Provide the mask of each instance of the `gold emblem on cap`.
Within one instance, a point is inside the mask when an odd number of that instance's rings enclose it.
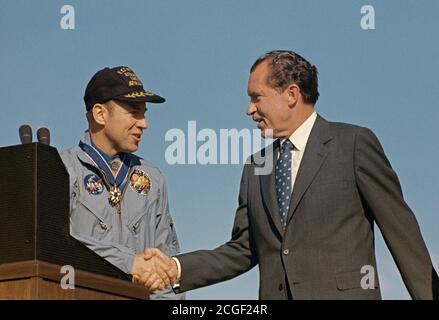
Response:
[[[126,77],[130,79],[129,83],[128,81],[128,86],[143,86],[142,82],[140,80],[137,76],[130,68],[126,67],[121,67],[117,72],[117,73]]]
[[[122,74],[129,73],[127,72],[133,73],[132,69],[128,67],[124,67],[120,68],[117,72],[118,74]]]
[[[141,195],[147,195],[149,191],[151,188],[151,180],[149,176],[143,171],[138,169],[135,169],[131,175],[130,178],[130,187],[137,193]]]
[[[134,86],[142,86],[142,83],[140,81],[134,80],[130,80],[128,84],[129,87]]]

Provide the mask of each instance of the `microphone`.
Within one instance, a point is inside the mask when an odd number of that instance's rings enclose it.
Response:
[[[22,144],[25,144],[32,143],[32,130],[30,126],[26,124],[24,124],[19,127],[19,133],[20,139]]]
[[[44,127],[37,129],[37,134],[38,142],[45,145],[50,145],[50,133],[48,128]]]

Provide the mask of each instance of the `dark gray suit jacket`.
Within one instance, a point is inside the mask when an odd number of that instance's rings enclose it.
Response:
[[[391,167],[377,138],[369,129],[342,123],[331,123],[318,116],[311,132],[296,180],[291,200],[286,229],[281,226],[275,190],[274,173],[267,175],[255,175],[256,163],[246,164],[242,176],[238,206],[230,241],[213,250],[202,250],[177,256],[182,266],[181,292],[223,281],[234,277],[258,265],[260,270],[260,283],[259,298],[264,299],[286,299],[288,287],[294,299],[381,299],[378,278],[375,271],[375,289],[362,289],[361,284],[363,266],[370,265],[377,271],[374,247],[374,223],[378,225],[412,298],[419,299],[437,298],[438,279],[414,215],[404,200],[397,176]],[[277,161],[279,140],[274,143],[273,153],[264,155]]]

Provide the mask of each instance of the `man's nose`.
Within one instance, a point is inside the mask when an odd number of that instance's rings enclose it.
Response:
[[[148,122],[145,116],[143,119],[139,120],[138,125],[138,127],[142,128],[144,130],[148,128]]]
[[[254,113],[256,112],[256,108],[255,104],[251,102],[248,107],[246,111],[246,114],[250,116]]]

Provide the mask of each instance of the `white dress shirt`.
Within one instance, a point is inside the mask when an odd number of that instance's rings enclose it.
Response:
[[[291,190],[294,190],[294,186],[297,175],[303,155],[304,155],[305,150],[308,139],[318,114],[314,111],[302,125],[293,132],[289,139],[292,143],[294,147],[292,150],[292,156],[291,171],[292,175],[291,180]],[[280,144],[283,144],[287,139],[282,139]]]

